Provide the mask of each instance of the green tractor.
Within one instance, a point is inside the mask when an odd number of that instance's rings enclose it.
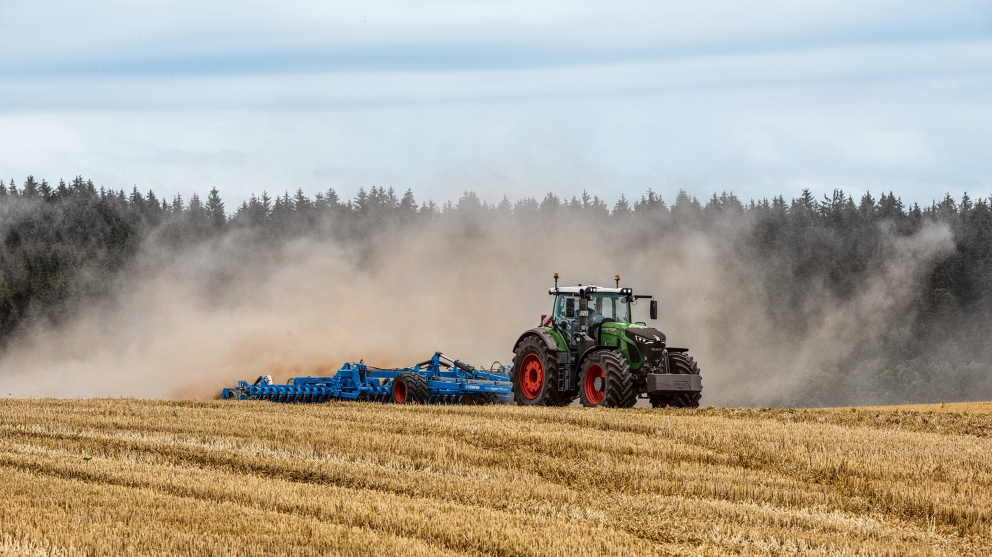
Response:
[[[632,407],[640,397],[649,399],[653,407],[698,408],[702,387],[698,367],[686,348],[667,347],[665,335],[658,330],[633,321],[632,308],[638,300],[653,297],[633,293],[631,288],[619,288],[619,274],[616,278],[616,288],[590,286],[558,287],[558,273],[555,273],[555,287],[548,291],[554,297],[553,314],[542,316],[541,326],[524,332],[516,342],[511,377],[514,399],[518,404],[528,406],[566,406],[578,397],[584,407]],[[658,301],[651,299],[650,319],[657,319]]]

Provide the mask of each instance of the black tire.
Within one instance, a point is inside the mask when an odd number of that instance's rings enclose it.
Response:
[[[499,402],[499,393],[479,393],[476,398],[475,402],[479,405],[493,405]]]
[[[670,372],[674,374],[684,374],[699,375],[700,371],[698,366],[694,359],[685,352],[669,353],[669,364]],[[693,393],[680,393],[668,396],[666,401],[668,406],[676,408],[698,408],[701,397],[701,392],[695,392]]]
[[[583,406],[594,407],[628,408],[633,406],[636,402],[637,396],[634,379],[627,362],[620,352],[615,350],[597,350],[583,360],[578,383],[580,400]],[[602,391],[595,389],[596,378],[601,378]]]
[[[564,406],[570,403],[575,397],[558,391],[558,374],[557,351],[549,349],[542,339],[534,335],[522,339],[515,352],[511,374],[512,389],[516,403],[525,406]],[[525,365],[524,382],[521,385],[521,371]]]
[[[392,380],[390,400],[394,403],[403,404],[408,404],[412,403],[421,404],[427,404],[429,397],[429,393],[426,379],[423,375],[413,372],[401,372]]]
[[[659,394],[649,394],[649,399],[651,404],[653,408],[664,408],[669,406],[670,397],[665,395]]]

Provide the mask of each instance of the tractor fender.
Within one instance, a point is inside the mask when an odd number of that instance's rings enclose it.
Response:
[[[513,351],[516,352],[521,342],[529,336],[538,336],[544,341],[550,351],[558,351],[557,345],[552,335],[542,328],[534,328],[523,333],[514,344]]]
[[[577,374],[581,371],[584,360],[594,353],[605,350],[618,350],[614,347],[602,346],[595,346],[582,353],[576,361],[575,371]]]

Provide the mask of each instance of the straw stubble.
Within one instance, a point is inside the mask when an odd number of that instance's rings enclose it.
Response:
[[[0,402],[0,554],[143,554],[536,555],[798,555],[988,555],[992,530],[992,404],[922,408],[797,410],[713,409],[693,411],[587,410],[579,408],[433,407],[343,403],[302,406],[263,403],[91,400],[7,400]]]

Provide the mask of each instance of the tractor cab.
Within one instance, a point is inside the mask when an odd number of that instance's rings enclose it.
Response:
[[[601,330],[604,323],[631,324],[631,299],[618,288],[605,288],[595,287],[595,293],[590,295],[587,308],[588,314],[587,319],[589,335],[599,344]],[[576,338],[578,330],[579,292],[580,287],[568,287],[559,289],[554,302],[553,325],[563,332],[570,350],[577,349]],[[576,292],[569,293],[570,289]]]

